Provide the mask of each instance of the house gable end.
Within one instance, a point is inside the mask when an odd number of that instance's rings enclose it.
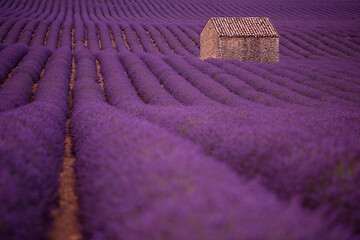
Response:
[[[216,58],[220,55],[218,55],[219,41],[219,36],[215,29],[215,27],[211,20],[209,19],[205,25],[205,26],[202,31],[200,37],[200,56],[202,59],[211,58]]]

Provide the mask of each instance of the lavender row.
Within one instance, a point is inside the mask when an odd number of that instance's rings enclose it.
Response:
[[[200,52],[199,48],[196,47],[186,34],[182,32],[179,28],[173,25],[169,25],[167,28],[175,35],[178,40],[184,47],[186,49],[195,56],[198,57],[200,56]]]
[[[17,17],[21,15],[22,14],[29,14],[30,11],[31,13],[31,8],[34,3],[34,1],[29,1],[20,3],[22,6],[18,6],[20,7],[20,10],[18,11],[9,11],[6,15],[6,13],[5,11],[5,16],[10,17],[8,16],[15,15]]]
[[[122,30],[118,24],[112,23],[109,27],[115,43],[116,49],[119,52],[129,52],[129,48],[123,37],[123,33]]]
[[[331,218],[336,224],[345,224],[358,231],[357,227],[360,216],[355,210],[359,208],[357,199],[359,194],[356,188],[360,172],[356,164],[359,151],[357,147],[359,143],[359,115],[354,107],[350,110],[346,110],[341,107],[324,106],[322,110],[300,107],[273,108],[269,111],[264,107],[250,108],[239,110],[229,110],[216,107],[203,109],[194,108],[180,109],[167,109],[161,112],[158,108],[136,109],[138,114],[178,135],[185,137],[202,146],[203,151],[228,164],[241,175],[251,177],[260,177],[266,187],[285,199],[296,197],[300,199],[303,206],[313,209],[323,208],[327,209],[327,217]],[[346,189],[339,187],[343,184],[347,185]]]
[[[240,68],[234,68],[234,65],[229,62],[225,61],[221,61],[217,59],[210,59],[206,61],[218,67],[224,69],[228,73],[237,76],[258,91],[266,93],[270,95],[283,101],[295,104],[304,105],[314,105],[314,102],[309,99],[286,88],[270,81],[268,81],[260,77],[255,74]]]
[[[130,106],[142,105],[144,104],[135,89],[131,83],[127,74],[117,55],[112,51],[107,50],[99,53],[98,58],[100,65],[101,73],[104,79],[104,87],[107,98],[110,104],[117,106],[129,107]]]
[[[317,60],[324,58],[323,54],[318,53],[311,50],[305,49],[302,47],[295,41],[287,37],[287,36],[291,34],[286,33],[282,34],[282,39],[280,45],[280,53],[283,55],[288,56],[292,58],[299,59],[304,59],[302,58]]]
[[[232,92],[239,96],[252,101],[270,106],[277,106],[281,104],[281,101],[275,98],[270,95],[255,90],[249,85],[240,79],[234,76],[227,73],[222,69],[193,57],[189,57],[185,59],[189,63],[194,67],[198,69],[209,76],[210,76],[216,81],[221,84]]]
[[[331,33],[324,33],[324,36],[334,40],[335,41],[342,44],[346,47],[352,50],[353,51],[359,52],[360,51],[360,47],[359,44],[357,44],[345,38],[340,36],[337,32],[333,32]]]
[[[32,95],[32,85],[39,81],[41,71],[45,66],[47,60],[51,54],[51,51],[48,49],[43,47],[41,48],[32,48],[24,58],[23,60],[19,65],[14,71],[9,79],[2,86],[0,93],[0,112],[12,109],[20,106],[25,104],[29,102]]]
[[[29,22],[24,19],[23,21],[18,22],[13,26],[12,27],[10,32],[8,28],[9,33],[9,37],[6,38],[6,43],[15,43],[18,39],[18,42],[22,42],[28,45],[29,45],[33,38],[37,36],[33,34],[37,31],[37,26],[41,21],[40,26],[44,20],[45,22],[50,20],[54,17],[54,13],[49,12],[53,6],[53,4],[46,4],[45,2],[41,2],[41,5],[39,5],[38,13],[36,14],[32,14],[31,19],[37,19],[33,21],[29,21]],[[24,20],[25,22],[27,24],[24,24]],[[24,16],[21,17],[25,18]]]
[[[340,92],[334,88],[332,88],[325,84],[316,81],[316,78],[313,80],[306,75],[302,74],[301,71],[294,71],[294,69],[299,69],[297,68],[288,67],[292,64],[281,64],[282,67],[268,66],[261,66],[266,70],[275,75],[280,76],[300,84],[307,86],[311,88],[319,91],[316,97],[330,103],[334,103],[349,104],[350,102],[345,100],[349,96],[344,93]]]
[[[354,56],[358,56],[360,50],[359,46],[354,45],[347,41],[344,41],[344,39],[337,38],[332,36],[328,36],[324,33],[318,34],[314,34],[314,33],[307,30],[305,33],[314,37],[323,43],[327,46],[337,50],[347,55]]]
[[[67,104],[68,83],[70,74],[69,62],[63,60],[71,58],[71,53],[59,49],[53,56],[41,82],[34,101],[30,104],[11,111],[0,113],[0,134],[1,138],[0,157],[1,168],[0,173],[0,202],[0,216],[1,221],[0,238],[5,240],[16,239],[44,239],[51,225],[50,212],[56,207],[57,201],[56,192],[58,188],[58,179],[63,153],[63,144],[65,137],[65,127],[67,108],[62,107]],[[54,88],[52,84],[62,86],[62,92],[58,87]]]
[[[301,34],[306,35],[315,39],[311,42],[313,42],[316,44],[320,44],[317,46],[320,47],[324,46],[325,49],[326,47],[326,51],[336,55],[348,55],[354,57],[356,57],[358,54],[352,50],[345,48],[343,45],[328,38],[325,38],[318,34],[314,34],[314,33],[307,30],[305,30],[301,31]],[[321,46],[318,46],[320,45],[321,43]]]
[[[140,24],[132,24],[132,27],[137,35],[139,39],[139,43],[140,43],[145,52],[156,54],[160,53],[159,52],[154,41],[150,36]]]
[[[166,55],[172,54],[174,51],[174,50],[170,48],[162,34],[153,26],[151,25],[146,25],[144,26],[150,37],[155,43],[160,52]]]
[[[313,52],[317,54],[323,55],[329,58],[340,57],[347,57],[342,53],[332,49],[328,47],[324,47],[323,43],[315,39],[304,34],[301,34],[294,31],[292,31],[291,34],[287,35],[288,40],[290,37],[295,43],[296,44],[305,49],[309,49],[310,52]]]
[[[30,45],[31,42],[33,38],[33,35],[37,26],[39,22],[35,21],[31,21],[26,24],[20,37],[19,38],[18,43],[22,43],[26,45]]]
[[[100,23],[97,24],[98,31],[99,37],[99,39],[101,43],[102,49],[114,49],[114,45],[113,47],[112,43],[109,28],[106,24],[100,22]]]
[[[66,7],[66,13],[64,19],[62,23],[60,37],[59,35],[58,49],[59,47],[64,48],[68,48],[70,51],[72,48],[72,44],[74,40],[73,37],[73,30],[74,32],[73,25],[73,2],[71,1],[67,3]]]
[[[333,68],[330,66],[326,64],[323,67],[323,72],[321,72],[325,75],[335,78],[337,77],[351,82],[355,84],[360,85],[360,79],[359,81],[360,75],[360,71],[357,70],[357,65],[356,63],[354,64],[342,64],[340,68]]]
[[[198,33],[193,29],[191,28],[193,27],[185,26],[179,26],[179,27],[190,39],[196,46],[199,46],[200,42],[200,38]]]
[[[185,79],[181,76],[162,59],[158,57],[149,54],[145,55],[142,55],[141,58],[150,70],[159,80],[166,90],[170,92],[177,100],[185,105],[201,105],[214,104],[216,103],[206,96],[200,91]]]
[[[60,48],[56,50],[51,56],[47,66],[46,67],[40,82],[36,89],[33,102],[42,102],[50,104],[58,108],[61,113],[67,117],[68,111],[69,99],[68,101],[69,87],[69,82],[71,71],[71,66],[72,52],[67,48]]]
[[[162,105],[180,105],[161,85],[159,81],[151,72],[141,60],[136,55],[132,54],[120,54],[119,58],[125,69],[130,79],[132,84],[144,102],[151,104]]]
[[[80,4],[79,1],[75,1],[73,4],[73,13],[74,29],[73,38],[75,45],[78,41],[79,42],[85,43],[86,38],[85,31],[85,26],[83,23],[82,16],[80,8]]]
[[[240,66],[247,70],[248,71],[258,75],[269,81],[273,82],[279,85],[283,86],[292,91],[302,95],[310,98],[314,100],[312,102],[325,101],[328,99],[323,96],[322,92],[312,89],[311,87],[302,85],[291,80],[293,78],[288,78],[281,76],[283,75],[272,74],[264,70],[263,69],[261,65],[243,64],[240,65],[238,62],[230,60],[230,62],[234,63],[235,65]]]
[[[165,60],[178,74],[182,76],[200,91],[208,97],[225,105],[232,106],[245,106],[253,103],[245,99],[243,99],[233,93],[207,75],[206,75],[186,62],[184,59],[178,56],[174,55],[166,58]]]
[[[0,42],[3,43],[8,33],[12,28],[12,27],[15,23],[15,20],[13,19],[7,19],[7,20],[1,23],[0,30]]]
[[[25,25],[26,20],[22,20],[14,24],[14,25],[11,30],[7,35],[4,41],[5,44],[11,44],[16,43]]]
[[[63,1],[59,3],[59,11],[54,20],[51,24],[49,28],[49,30],[46,41],[46,46],[48,46],[53,49],[60,47],[59,42],[60,44],[61,36],[61,30],[62,24],[65,20],[66,8],[67,3],[64,1]]]
[[[330,70],[328,64],[319,65],[319,67],[311,64],[305,63],[306,64],[310,66],[307,69],[314,71],[315,73],[318,68],[319,70],[318,74],[320,72],[322,76],[319,79],[321,82],[327,85],[333,86],[342,91],[347,92],[360,94],[360,83],[358,79],[359,78],[354,78],[350,79],[342,74],[338,73],[338,69],[344,67],[343,64],[339,64],[336,68],[332,67]],[[355,62],[353,63],[347,63],[347,68],[358,68],[356,67],[360,65]],[[313,73],[312,76],[314,75]]]
[[[325,51],[323,51],[314,46],[312,46],[310,42],[303,40],[303,39],[296,36],[295,37],[293,33],[289,33],[282,35],[285,41],[291,42],[294,46],[294,51],[299,52],[305,52],[301,54],[307,58],[314,59],[318,59],[318,56],[330,59],[335,57],[330,55]]]
[[[160,33],[163,37],[166,42],[173,51],[177,54],[182,55],[184,56],[189,54],[189,52],[185,50],[185,49],[181,44],[173,35],[165,26],[159,25],[161,26],[155,26],[155,27]]]
[[[17,65],[28,51],[27,47],[23,45],[12,45],[8,47],[5,47],[0,53],[0,83],[2,84],[6,79],[8,75]]]
[[[126,41],[131,51],[131,52],[136,53],[143,53],[144,51],[143,47],[140,44],[138,37],[131,27],[129,26],[124,26],[123,31]]]
[[[297,73],[307,77],[302,78],[304,83],[312,87],[317,88],[321,90],[353,102],[359,102],[359,95],[348,91],[345,90],[352,90],[348,83],[342,84],[343,81],[338,81],[334,79],[331,79],[322,75],[319,76],[317,72],[310,69],[314,66],[311,64],[307,64],[305,61],[302,68],[295,67],[292,65],[287,65],[287,69],[296,73]]]

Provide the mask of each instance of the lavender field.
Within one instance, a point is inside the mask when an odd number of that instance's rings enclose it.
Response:
[[[55,0],[51,1],[31,0],[0,1],[0,240],[36,239],[103,240],[225,240],[260,239],[283,240],[360,239],[360,2],[356,0],[180,0]],[[280,63],[267,64],[214,59],[200,60],[200,33],[209,17],[248,17],[270,17],[280,36]]]

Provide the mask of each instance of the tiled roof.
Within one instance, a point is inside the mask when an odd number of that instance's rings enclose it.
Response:
[[[216,30],[220,36],[231,37],[279,37],[278,33],[270,21],[268,17],[215,17],[210,19],[213,23]]]

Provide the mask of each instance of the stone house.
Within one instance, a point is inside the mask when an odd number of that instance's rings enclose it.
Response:
[[[201,33],[200,38],[200,58],[203,59],[209,58],[230,59],[236,59],[242,61],[248,61],[269,63],[278,62],[279,60],[279,35],[273,25],[267,17],[215,17],[209,19]]]

